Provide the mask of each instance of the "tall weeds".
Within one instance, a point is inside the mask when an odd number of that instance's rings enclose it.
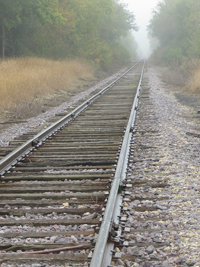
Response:
[[[184,89],[188,92],[191,93],[200,94],[200,60],[195,60],[191,61],[187,64],[186,71],[188,71],[189,75],[189,77]]]
[[[24,102],[25,101],[31,101],[40,95],[50,94],[55,92],[58,90],[64,90],[69,91],[73,83],[80,78],[92,77],[92,68],[86,63],[77,60],[69,61],[55,61],[46,59],[36,58],[30,58],[23,58],[11,59],[3,61],[0,61],[0,110],[8,109]]]
[[[185,85],[185,90],[190,93],[200,94],[200,68],[196,70],[193,75],[189,80],[186,86]]]
[[[170,67],[166,67],[163,72],[162,75],[162,80],[167,83],[173,86],[177,86],[183,90],[184,91],[191,94],[200,94],[200,60],[195,60],[190,59],[190,60],[185,61],[179,66],[175,68]]]

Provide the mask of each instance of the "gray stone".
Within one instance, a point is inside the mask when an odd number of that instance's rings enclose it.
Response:
[[[54,243],[57,239],[59,237],[57,236],[53,236],[50,238],[50,242]]]
[[[129,240],[129,245],[132,246],[136,243],[135,240],[131,240],[130,242]]]
[[[139,267],[140,265],[139,264],[135,262],[136,263],[133,263],[132,267]]]
[[[26,218],[30,219],[34,219],[36,216],[33,214],[27,213],[25,214]]]
[[[62,244],[66,244],[67,242],[65,238],[61,238],[57,240],[56,239],[55,243]]]
[[[159,260],[159,257],[157,255],[153,254],[151,254],[150,257],[152,260]]]
[[[167,207],[162,205],[156,204],[156,207],[161,210],[167,210],[168,208]]]
[[[140,201],[139,200],[135,200],[132,202],[132,206],[135,207],[139,205],[140,203]]]
[[[171,264],[170,264],[166,262],[167,263],[164,263],[160,266],[163,267],[171,267]]]
[[[139,250],[136,248],[132,248],[131,253],[133,256],[139,256]]]
[[[153,237],[153,241],[157,243],[162,243],[162,240],[159,238],[155,237],[154,239]]]
[[[184,256],[180,256],[176,261],[177,264],[181,264],[186,262],[186,257]]]
[[[71,238],[72,242],[77,243],[78,243],[78,239],[74,236],[72,234]]]
[[[138,257],[142,257],[143,256],[143,252],[138,249],[138,247],[133,247],[131,251],[131,255]]]
[[[125,266],[125,265],[121,259],[118,259],[117,264],[117,266]]]
[[[152,254],[155,250],[154,246],[151,245],[147,247],[146,251],[148,254]]]
[[[145,262],[143,266],[146,267],[152,267],[153,266],[151,262]]]
[[[194,266],[197,262],[194,260],[189,260],[186,262],[187,266]]]

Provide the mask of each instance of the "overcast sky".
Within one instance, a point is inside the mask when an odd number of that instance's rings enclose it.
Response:
[[[135,38],[138,43],[139,48],[140,56],[143,57],[147,58],[150,54],[150,50],[149,43],[148,41],[146,28],[152,16],[152,12],[153,10],[160,1],[161,0],[122,0],[120,1],[128,5],[128,7],[130,11],[134,13],[136,21],[136,23],[139,27],[139,31],[136,33],[134,33]]]

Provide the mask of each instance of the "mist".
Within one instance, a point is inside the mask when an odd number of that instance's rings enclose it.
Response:
[[[133,33],[133,34],[138,45],[137,54],[138,59],[148,59],[152,52],[152,50],[150,46],[150,44],[147,33],[145,24],[139,30],[137,33]]]
[[[135,0],[124,0],[120,2],[126,3],[128,8],[135,16],[135,22],[137,25],[139,29],[137,32],[133,32],[133,34],[138,45],[137,53],[138,59],[147,59],[152,54],[153,50],[153,49],[150,44],[150,41],[148,37],[148,33],[147,28],[151,19],[153,15],[153,11],[158,3],[160,1],[158,0],[139,0],[141,1]]]

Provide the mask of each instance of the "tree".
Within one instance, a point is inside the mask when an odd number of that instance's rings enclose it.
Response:
[[[40,39],[39,43],[33,40],[33,46],[38,48],[40,50],[39,46],[46,47],[43,56],[50,56],[54,55],[55,58],[78,57],[85,58],[103,66],[111,63],[116,54],[119,49],[121,37],[129,34],[129,29],[135,29],[134,20],[134,15],[125,10],[123,5],[120,5],[116,2],[112,0],[60,0],[58,3],[59,11],[66,20],[63,25],[45,25],[45,32],[41,38],[34,38],[35,40]],[[39,45],[41,41],[45,41],[43,45]]]
[[[1,44],[2,52],[2,56],[4,59],[5,55],[6,37],[6,30],[9,31],[16,23],[20,23],[20,19],[21,7],[20,2],[12,0],[8,1],[2,0],[0,0],[0,18],[2,33],[1,37],[2,41]]]
[[[23,25],[27,18],[31,17],[37,20],[39,20],[43,23],[51,21],[62,21],[61,15],[55,8],[57,0],[47,1],[49,0],[25,0],[27,1],[21,0],[0,0],[0,19],[2,32],[1,37],[1,42],[2,56],[4,59],[5,55],[6,47],[9,46],[9,41],[7,44],[7,35],[12,34],[12,30],[18,29],[19,25]]]
[[[200,57],[200,26],[199,22],[200,12],[200,4],[199,0],[164,0],[158,4],[157,8],[154,12],[154,15],[151,21],[149,26],[149,30],[150,34],[158,39],[160,43],[160,51],[163,50],[162,57],[169,62],[176,62],[176,65],[181,63],[185,58],[196,57]]]
[[[103,66],[110,65],[115,58],[122,58],[122,54],[126,59],[130,57],[120,41],[122,37],[127,35],[131,29],[137,30],[134,21],[134,15],[127,10],[125,6],[121,4],[116,0],[29,0],[0,0],[0,16],[2,33],[0,37],[0,49],[4,58],[6,50],[6,57],[17,56],[38,56],[58,59],[80,57],[90,60],[96,64]]]

